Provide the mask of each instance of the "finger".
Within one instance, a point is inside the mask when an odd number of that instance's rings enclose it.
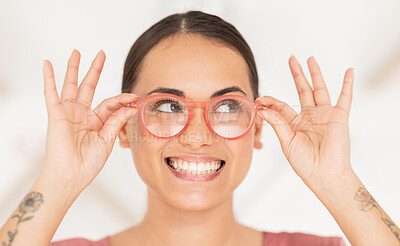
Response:
[[[296,58],[292,55],[289,59],[289,64],[293,78],[294,78],[295,83],[299,97],[302,109],[307,106],[316,106],[312,89],[305,77],[301,67]]]
[[[343,110],[349,114],[350,112],[351,105],[352,101],[353,90],[354,74],[354,68],[351,68],[346,71],[344,78],[344,81],[342,87],[341,93],[335,106],[335,107],[339,108]]]
[[[296,111],[287,104],[286,103],[274,98],[270,96],[264,96],[256,99],[255,102],[261,103],[262,104],[270,109],[272,109],[276,111],[281,114],[286,120],[289,124],[291,123],[294,118],[298,115]]]
[[[319,106],[327,105],[331,105],[331,102],[329,94],[326,85],[324,81],[318,64],[313,56],[311,56],[307,61],[311,76],[312,80],[314,96],[316,104]]]
[[[102,122],[104,124],[111,114],[122,107],[132,102],[137,101],[139,97],[137,95],[126,93],[125,93],[106,99],[99,104],[94,110],[94,112],[99,118]]]
[[[61,101],[65,102],[66,101],[75,102],[76,100],[78,88],[77,84],[78,82],[78,72],[80,60],[80,52],[75,49],[74,49],[68,61],[68,64],[65,78],[62,91],[61,94]]]
[[[277,112],[272,109],[263,109],[257,112],[258,116],[259,115],[272,126],[280,142],[281,146],[284,151],[284,152],[288,149],[290,142],[291,139],[295,136],[295,132],[291,128],[283,115]]]
[[[60,103],[55,83],[55,81],[53,69],[51,62],[47,60],[44,60],[43,68],[44,84],[44,93],[46,104],[46,106],[48,110],[52,107]]]
[[[77,102],[82,104],[88,107],[90,107],[92,102],[95,90],[96,87],[103,67],[105,59],[105,55],[103,51],[101,49],[93,61],[89,70],[79,87],[78,91]]]
[[[129,118],[133,116],[138,110],[137,108],[123,107],[116,111],[108,118],[103,127],[100,131],[99,134],[103,139],[107,145],[107,148],[111,154],[111,152],[112,148],[119,131],[121,128]]]

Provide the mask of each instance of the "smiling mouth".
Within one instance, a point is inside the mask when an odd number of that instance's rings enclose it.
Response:
[[[181,173],[186,173],[194,175],[206,175],[213,174],[218,172],[223,168],[225,164],[225,160],[214,160],[205,162],[201,162],[187,161],[174,157],[166,157],[168,158],[164,158],[164,162],[174,170]]]

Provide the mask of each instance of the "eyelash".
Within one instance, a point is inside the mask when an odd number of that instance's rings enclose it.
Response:
[[[224,100],[218,103],[216,107],[217,108],[227,102],[230,103],[228,102],[232,102],[236,104],[235,107],[237,104],[238,110],[242,111],[242,110],[244,106],[242,102],[230,99],[225,99],[227,100]],[[213,112],[215,112],[214,110]]]
[[[150,108],[152,111],[156,111],[159,106],[165,103],[175,103],[179,104],[178,102],[170,99],[162,99],[151,105],[150,104]]]

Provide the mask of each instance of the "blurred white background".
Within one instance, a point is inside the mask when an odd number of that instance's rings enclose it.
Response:
[[[288,64],[289,56],[294,53],[310,80],[306,59],[311,56],[315,57],[320,66],[334,104],[340,93],[345,69],[355,67],[354,97],[350,117],[351,158],[353,168],[369,191],[397,225],[400,225],[400,162],[398,158],[400,143],[399,118],[400,94],[400,1],[394,0],[320,1],[165,1],[159,0],[137,1],[14,1],[2,0],[0,4],[0,119],[0,223],[4,224],[38,176],[43,164],[47,119],[43,93],[42,65],[45,58],[53,63],[59,92],[64,78],[68,58],[74,48],[81,52],[80,80],[84,77],[92,60],[101,48],[105,51],[107,58],[96,93],[93,105],[120,92],[123,65],[127,54],[136,38],[154,23],[168,15],[193,9],[215,14],[236,26],[248,42],[255,56],[260,79],[260,95],[270,95],[286,102],[298,111],[300,107],[298,97]],[[293,171],[284,156],[272,127],[265,125],[262,136],[264,149],[255,151],[252,165],[247,177],[234,193],[234,208],[238,220],[250,226],[264,230],[314,233],[321,235],[335,235],[345,237],[329,212]],[[57,240],[72,237],[84,237],[94,240],[113,234],[141,221],[147,205],[146,187],[136,172],[129,150],[121,149],[117,144],[103,170],[75,202],[64,218],[53,239]]]

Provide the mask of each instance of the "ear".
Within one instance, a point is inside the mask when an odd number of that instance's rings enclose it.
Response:
[[[261,149],[263,145],[262,144],[260,140],[261,138],[261,133],[264,120],[257,114],[256,117],[255,122],[254,143],[254,148],[259,149]]]
[[[126,128],[127,127],[127,123],[125,123],[121,128],[118,134],[119,144],[122,148],[128,148],[130,147],[129,140]]]

